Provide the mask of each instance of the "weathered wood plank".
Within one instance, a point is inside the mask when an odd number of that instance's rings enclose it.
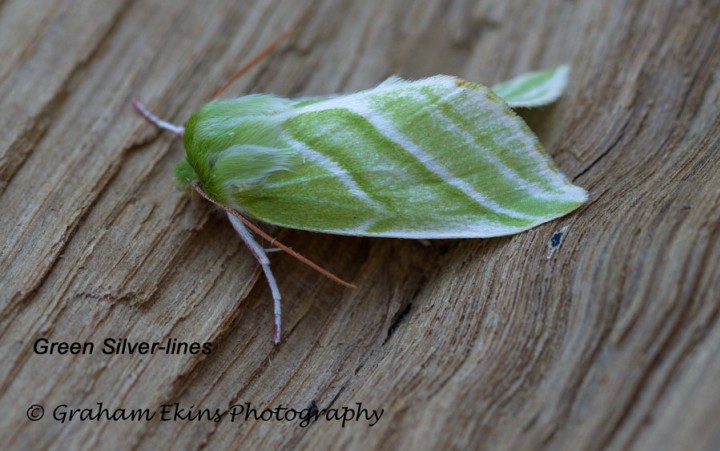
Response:
[[[450,0],[380,0],[176,1],[4,1],[0,8],[0,230],[4,238],[0,252],[0,429],[3,449],[301,447],[406,448],[718,449],[720,443],[715,421],[720,413],[720,267],[720,6],[715,2],[615,0],[606,2]],[[491,240],[437,241],[427,248],[414,241],[350,238],[283,230],[282,240],[359,286],[346,291],[284,255],[272,256],[284,298],[284,344],[273,347],[270,294],[252,259],[220,215],[176,189],[170,171],[182,153],[182,144],[149,128],[130,110],[129,99],[138,96],[165,117],[181,123],[247,58],[283,31],[297,26],[304,30],[297,38],[238,82],[231,92],[272,92],[289,97],[364,89],[394,73],[410,78],[446,72],[490,84],[526,70],[572,63],[571,87],[557,106],[524,114],[562,169],[591,193],[591,201],[577,213],[516,236]],[[52,408],[64,403],[73,408],[156,408],[164,403],[224,410],[234,404],[305,409],[314,401],[321,408],[361,405],[385,411],[376,425],[319,421],[303,429],[297,422],[231,421],[53,421]],[[103,339],[125,337],[134,341],[178,340],[213,343],[211,355],[102,355]],[[36,355],[32,344],[39,338],[96,343],[94,355]],[[568,225],[564,243],[548,258],[550,236]],[[25,413],[31,404],[45,405],[45,419],[31,423]]]

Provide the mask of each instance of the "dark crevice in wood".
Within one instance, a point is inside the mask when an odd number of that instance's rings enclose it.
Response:
[[[628,115],[623,125],[618,133],[616,138],[609,146],[578,174],[572,178],[572,181],[575,182],[582,177],[591,170],[598,163],[603,159],[617,146],[624,136],[625,132],[631,121],[632,115]]]
[[[402,321],[410,314],[412,307],[412,302],[407,302],[395,315],[388,329],[387,330],[386,337],[382,344],[384,346],[388,341],[397,329]]]

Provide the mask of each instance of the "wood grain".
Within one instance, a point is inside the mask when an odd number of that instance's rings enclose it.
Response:
[[[720,326],[720,5],[717,1],[551,0],[541,2],[470,0],[324,0],[232,1],[4,0],[0,5],[0,226],[0,435],[3,449],[197,449],[301,447],[347,449],[720,449]],[[241,63],[286,29],[301,27],[303,33],[240,80],[230,92],[271,92],[285,96],[314,95],[368,88],[392,73],[411,78],[447,72],[490,85],[523,71],[572,63],[570,88],[556,106],[524,114],[563,171],[592,194],[589,204],[569,216],[512,237],[487,240],[437,241],[426,247],[415,241],[351,238],[283,230],[281,240],[359,286],[345,290],[284,255],[271,257],[284,297],[284,342],[273,347],[271,297],[255,263],[221,215],[176,189],[170,170],[183,153],[181,143],[148,127],[129,107],[136,96],[165,118],[182,123]],[[297,421],[55,421],[51,410],[65,403],[71,408],[153,408],[165,404],[222,409],[248,402],[261,409],[282,406],[305,409],[314,401],[320,409],[357,405],[385,411],[378,423],[322,421],[301,428]],[[213,342],[211,355],[104,355],[98,350],[105,338]],[[96,342],[94,355],[37,355],[32,346],[40,336],[55,341]],[[567,225],[564,243],[548,258],[550,237]],[[31,423],[25,414],[32,403],[45,406],[45,418]]]

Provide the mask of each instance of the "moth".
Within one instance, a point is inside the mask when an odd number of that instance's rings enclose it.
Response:
[[[182,187],[194,191],[224,210],[232,225],[261,265],[274,298],[275,344],[280,342],[281,318],[281,297],[265,250],[254,238],[252,231],[339,282],[350,286],[267,235],[249,219],[283,227],[342,235],[422,239],[445,238],[486,238],[515,234],[564,215],[579,207],[589,197],[584,189],[572,184],[555,166],[535,135],[512,109],[546,105],[558,99],[566,85],[569,67],[563,66],[554,69],[526,74],[490,88],[451,76],[440,75],[412,81],[393,76],[373,88],[353,93],[321,97],[289,99],[270,94],[252,94],[230,99],[216,99],[203,106],[181,127],[158,118],[134,99],[133,104],[148,121],[181,137],[187,154],[175,167],[175,177]]]

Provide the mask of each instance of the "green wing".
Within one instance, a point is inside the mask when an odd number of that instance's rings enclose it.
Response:
[[[560,96],[564,90],[567,84],[569,72],[569,65],[562,65],[552,69],[541,71],[525,73],[505,82],[492,86],[493,91],[507,102],[512,108],[520,108],[544,106],[556,101]]]
[[[330,233],[353,235],[413,238],[487,237],[512,234],[564,215],[581,205],[588,197],[582,188],[573,185],[555,167],[535,136],[505,102],[487,88],[449,76],[436,76],[416,81],[393,79],[373,89],[324,99],[300,100],[272,117],[283,154],[292,153],[291,163],[269,173],[262,181],[252,186],[229,186],[230,203],[251,216],[266,222],[286,227]]]

